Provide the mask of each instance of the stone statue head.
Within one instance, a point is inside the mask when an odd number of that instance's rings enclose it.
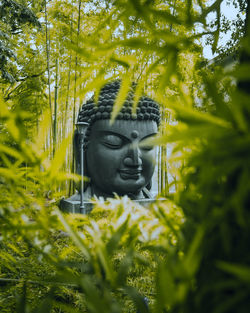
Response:
[[[95,196],[112,197],[114,193],[120,196],[128,195],[131,199],[149,198],[149,191],[151,187],[151,179],[154,171],[155,163],[155,150],[153,146],[140,145],[146,139],[152,136],[156,135],[160,121],[160,113],[158,104],[146,96],[142,96],[139,101],[137,107],[136,114],[132,114],[133,92],[133,87],[132,87],[120,112],[113,123],[110,121],[114,103],[120,87],[120,81],[115,81],[105,85],[101,90],[96,104],[93,97],[83,105],[78,116],[78,122],[83,122],[88,123],[87,129],[84,140],[84,158],[85,176],[89,177],[89,183],[86,187],[88,197]],[[78,133],[76,132],[74,137],[74,141],[76,162],[76,172],[80,174],[80,165],[79,142]]]

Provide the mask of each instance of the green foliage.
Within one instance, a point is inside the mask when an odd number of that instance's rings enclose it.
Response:
[[[0,36],[1,40],[0,53],[0,69],[2,73],[2,78],[5,80],[13,83],[15,80],[12,73],[7,70],[8,59],[16,59],[15,53],[10,42],[10,36],[17,34],[21,31],[24,24],[30,24],[37,27],[40,27],[40,23],[34,13],[26,6],[22,4],[17,1],[9,0],[2,0],[0,6],[0,21],[1,19],[0,28]]]
[[[220,33],[226,25],[221,22],[221,0],[209,4],[205,1],[142,1],[118,0],[113,3],[108,1],[70,2],[56,1],[48,4],[50,43],[49,63],[30,49],[31,39],[25,47],[17,49],[19,55],[23,54],[26,59],[21,70],[25,79],[15,86],[1,81],[6,101],[1,99],[0,127],[0,249],[0,312],[88,312],[97,313],[144,312],[161,313],[165,312],[244,313],[249,311],[250,276],[249,231],[250,184],[249,85],[249,30],[246,28],[242,49],[246,50],[237,63],[229,69],[223,68],[221,62],[209,66],[202,56],[199,41],[206,35],[210,35],[214,51],[219,51],[217,46]],[[58,110],[62,128],[66,128],[70,110],[76,112],[81,101],[91,90],[97,93],[106,81],[121,77],[123,82],[112,117],[117,115],[131,80],[137,82],[135,102],[145,90],[161,103],[163,119],[160,133],[153,143],[164,147],[171,144],[172,150],[171,159],[163,159],[174,178],[175,191],[165,199],[160,198],[148,208],[142,207],[125,197],[121,199],[94,200],[94,208],[90,215],[66,214],[59,211],[56,205],[58,197],[57,191],[62,182],[70,178],[77,181],[78,177],[63,170],[71,135],[65,131],[59,142],[54,158],[50,157],[50,130],[52,117],[57,118],[51,107],[45,112],[48,100],[45,90],[47,80],[44,74],[46,67],[50,66],[51,83],[55,83],[56,59],[60,69]],[[38,49],[45,53],[48,41],[43,32],[33,36],[27,28],[22,38],[34,38]],[[207,26],[207,16],[214,11],[217,15],[212,29]],[[243,10],[248,2],[237,1]],[[200,32],[196,27],[197,23],[203,25]],[[33,4],[37,12],[42,8]],[[12,52],[3,50],[6,55]]]

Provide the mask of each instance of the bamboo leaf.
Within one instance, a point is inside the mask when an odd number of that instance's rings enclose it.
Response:
[[[140,98],[142,95],[144,85],[144,81],[143,80],[139,80],[139,81],[136,85],[136,87],[134,95],[132,111],[132,114],[136,114],[136,110],[138,102],[139,102]]]
[[[195,109],[189,107],[185,107],[181,105],[174,103],[168,103],[168,107],[174,110],[179,120],[189,124],[191,125],[196,124],[196,125],[205,123],[224,128],[229,129],[231,128],[231,124],[227,121],[223,119],[208,113],[204,113],[200,112]]]
[[[217,261],[216,263],[218,268],[230,274],[231,274],[239,279],[244,282],[250,284],[250,267],[245,265],[239,264],[235,264],[222,261]]]
[[[50,165],[50,169],[49,169],[51,177],[56,177],[65,160],[65,156],[67,148],[72,139],[71,138],[71,134],[69,134],[69,136],[63,140],[60,146],[56,151],[53,159]]]
[[[35,138],[34,146],[33,150],[36,151],[37,154],[40,155],[43,153],[44,143],[46,142],[46,138],[49,132],[50,126],[51,128],[50,110],[48,110],[43,113],[40,124],[39,123],[38,133],[36,137]]]
[[[0,144],[0,154],[1,152],[6,154],[19,160],[23,160],[23,157],[21,153],[17,150],[13,148],[9,147],[6,145]]]
[[[83,242],[79,236],[72,228],[68,223],[61,212],[57,209],[55,209],[55,212],[61,222],[65,228],[65,229],[69,234],[76,245],[77,246],[78,246],[81,251],[88,261],[89,260],[91,259],[90,254],[87,247],[83,244]]]
[[[122,108],[124,103],[128,96],[129,91],[130,91],[132,78],[132,74],[131,72],[127,72],[123,77],[121,81],[121,84],[117,97],[116,97],[113,109],[111,116],[111,123],[113,123],[116,117]]]

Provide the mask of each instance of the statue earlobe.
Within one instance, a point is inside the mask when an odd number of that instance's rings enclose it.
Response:
[[[150,191],[152,187],[152,178],[148,184],[147,183],[146,189]]]

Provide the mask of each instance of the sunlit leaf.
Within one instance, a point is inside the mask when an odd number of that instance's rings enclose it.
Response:
[[[131,85],[132,72],[127,72],[123,77],[123,78],[121,81],[121,85],[119,91],[115,100],[115,102],[111,116],[111,122],[113,122],[120,111],[124,103],[128,96],[128,92],[130,91]]]

